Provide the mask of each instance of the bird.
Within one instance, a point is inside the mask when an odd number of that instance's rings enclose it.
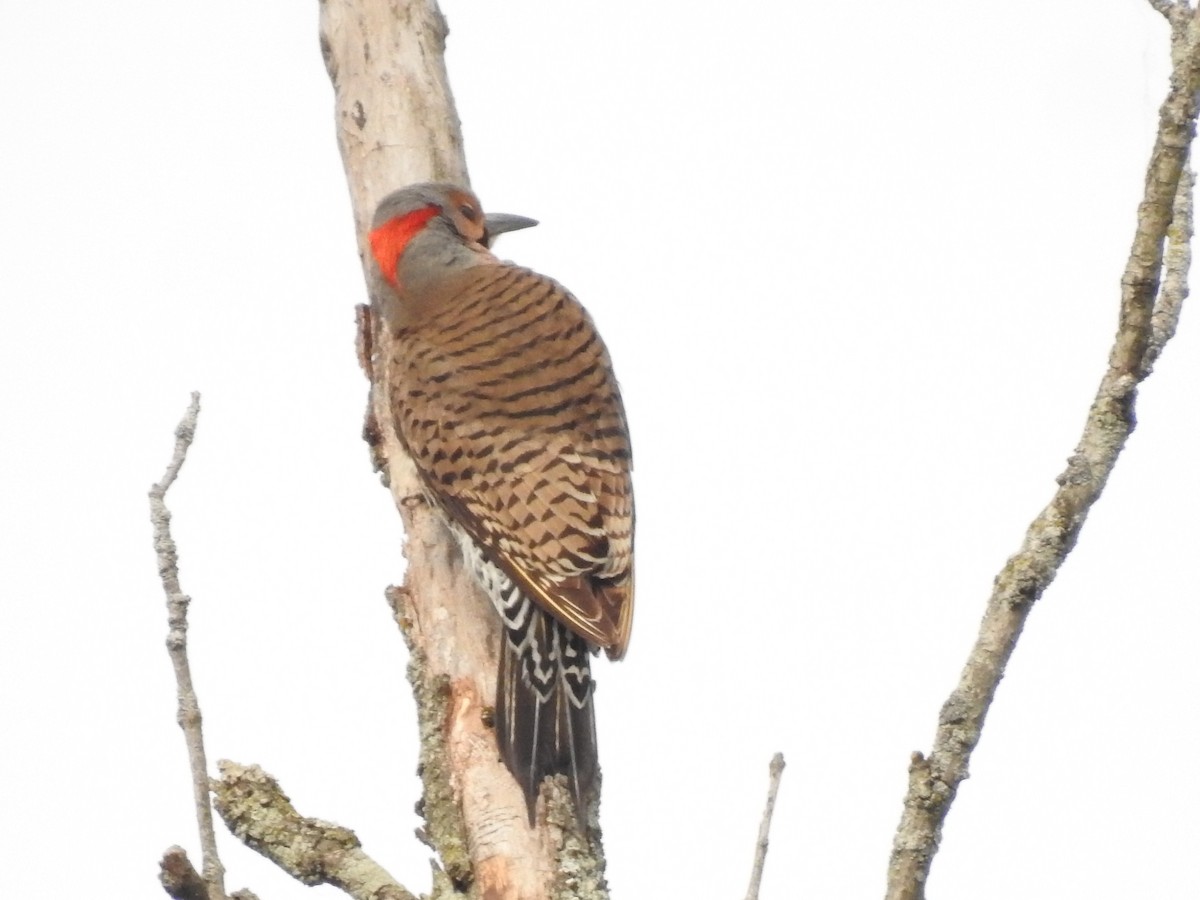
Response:
[[[630,638],[634,600],[634,511],[631,446],[625,410],[609,353],[588,312],[570,292],[553,279],[495,256],[490,248],[497,235],[537,225],[536,220],[510,214],[484,213],[473,191],[450,183],[422,183],[398,189],[379,202],[368,236],[372,295],[391,334],[387,398],[399,440],[415,464],[426,501],[438,512],[461,549],[464,562],[494,607],[502,634],[493,721],[500,756],[523,791],[530,825],[544,778],[567,775],[581,821],[598,773],[591,656],[602,649],[611,660],[623,658]]]

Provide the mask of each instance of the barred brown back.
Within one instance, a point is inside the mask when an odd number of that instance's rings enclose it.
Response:
[[[583,306],[554,280],[510,264],[478,266],[450,274],[409,311],[409,323],[397,333],[393,406],[398,411],[401,434],[432,497],[489,553],[489,557],[544,609],[616,659],[626,650],[631,622],[633,501],[630,479],[631,453],[623,406],[607,352]]]
[[[630,443],[618,386],[605,348],[584,308],[559,283],[526,269],[491,261],[447,271],[403,296],[403,311],[397,315],[390,395],[401,437],[417,467],[428,494],[460,539],[468,562],[504,620],[506,638],[501,653],[495,721],[500,752],[525,792],[531,822],[542,778],[563,772],[570,777],[580,809],[598,771],[588,647],[605,649],[611,658],[621,658],[628,644],[633,609],[633,508]]]

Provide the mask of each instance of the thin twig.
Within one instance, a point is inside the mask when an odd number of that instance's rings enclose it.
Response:
[[[233,834],[298,880],[307,885],[332,884],[359,900],[416,900],[386,870],[363,852],[357,836],[349,829],[300,815],[274,778],[257,766],[243,766],[223,759],[217,763],[221,774],[214,786],[216,808]]]
[[[888,873],[887,900],[922,900],[932,859],[937,852],[944,820],[962,780],[967,777],[970,754],[978,743],[989,706],[1032,606],[1038,600],[1073,547],[1089,511],[1099,497],[1133,427],[1136,389],[1148,373],[1150,358],[1170,336],[1185,290],[1171,283],[1186,273],[1180,251],[1170,258],[1162,296],[1158,291],[1164,263],[1163,244],[1174,215],[1178,238],[1190,233],[1190,199],[1177,196],[1191,185],[1182,174],[1196,129],[1197,93],[1200,88],[1200,20],[1190,15],[1185,39],[1176,43],[1170,91],[1161,109],[1159,130],[1148,170],[1131,253],[1122,280],[1119,326],[1106,371],[1090,410],[1082,436],[1050,503],[1029,526],[1022,546],[997,577],[977,638],[959,683],[941,710],[934,748],[928,757],[913,753],[902,818],[895,837]],[[1162,312],[1157,328],[1155,312]]]
[[[208,900],[225,900],[224,869],[218,856],[209,797],[209,786],[200,710],[192,682],[187,653],[187,610],[190,598],[182,592],[179,578],[177,549],[170,532],[170,513],[165,504],[165,495],[178,476],[194,437],[200,406],[200,394],[194,391],[187,412],[175,430],[176,441],[173,456],[161,481],[149,490],[151,518],[160,577],[166,594],[169,630],[166,644],[175,672],[178,695],[177,721],[184,732],[192,776],[193,794],[203,858],[203,880],[207,887]]]
[[[785,763],[782,753],[776,752],[769,765],[769,785],[766,803],[758,835],[750,883],[745,900],[758,900],[759,892],[769,844],[769,833],[776,800]]]

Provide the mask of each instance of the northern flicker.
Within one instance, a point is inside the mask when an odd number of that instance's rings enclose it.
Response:
[[[379,204],[368,240],[375,264],[373,293],[393,337],[389,366],[390,402],[400,439],[415,463],[428,501],[439,511],[462,549],[464,560],[498,612],[503,633],[494,720],[500,755],[524,791],[531,823],[543,778],[564,772],[570,779],[580,811],[598,773],[589,655],[603,648],[611,659],[620,659],[627,647],[632,622],[634,517],[630,442],[621,398],[606,347],[579,301],[554,280],[495,257],[489,247],[497,234],[537,224],[525,217],[484,213],[469,190],[446,184],[419,184],[394,192]]]

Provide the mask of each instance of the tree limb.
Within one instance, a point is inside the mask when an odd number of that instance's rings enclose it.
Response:
[[[175,845],[165,852],[160,863],[160,881],[168,895],[177,900],[225,900],[223,867],[217,855],[209,793],[214,790],[216,806],[233,834],[306,884],[329,883],[341,888],[358,900],[417,900],[361,850],[357,837],[347,829],[299,816],[275,781],[257,767],[244,768],[222,760],[218,765],[223,778],[209,785],[200,711],[191,678],[187,650],[187,609],[191,599],[183,593],[179,582],[177,550],[169,530],[170,513],[165,504],[165,494],[177,478],[195,434],[200,405],[200,395],[194,392],[187,412],[177,428],[175,451],[162,480],[150,489],[151,516],[160,574],[167,597],[170,628],[167,645],[174,666],[179,694],[178,721],[185,733],[193,780],[193,792],[204,857],[204,877],[198,873],[183,849]],[[232,900],[258,900],[249,890],[235,891]]]
[[[1167,248],[1164,255],[1164,278],[1159,298],[1151,318],[1151,334],[1143,365],[1143,379],[1149,375],[1163,348],[1175,333],[1182,305],[1189,293],[1188,282],[1191,260],[1191,240],[1193,236],[1193,203],[1195,176],[1189,161],[1185,163],[1175,195],[1170,226],[1167,232]],[[1191,11],[1186,2],[1170,2],[1164,0],[1165,9],[1158,3],[1151,2],[1164,15],[1171,27],[1171,49],[1173,66],[1179,66],[1187,52],[1188,25],[1191,20]]]
[[[1151,318],[1151,333],[1143,362],[1141,378],[1148,377],[1167,342],[1174,336],[1183,304],[1189,293],[1188,278],[1191,262],[1191,241],[1193,234],[1193,202],[1195,175],[1189,163],[1184,165],[1173,207],[1172,220],[1167,233],[1167,246],[1164,256],[1164,275],[1161,290]]]
[[[177,549],[170,532],[170,513],[165,504],[165,495],[179,474],[195,434],[200,406],[200,394],[194,391],[188,409],[175,431],[176,442],[172,458],[161,481],[152,486],[149,492],[151,519],[160,578],[166,594],[169,630],[166,643],[175,673],[178,695],[177,720],[185,736],[192,778],[193,796],[203,857],[203,879],[206,900],[226,900],[224,884],[224,868],[218,856],[209,797],[209,788],[200,709],[192,681],[187,653],[187,611],[190,598],[182,592],[178,571]],[[165,889],[175,898],[172,888],[185,892],[186,900],[195,900],[194,869],[180,848],[172,848],[163,856],[161,880]]]
[[[1022,546],[997,576],[975,644],[957,686],[942,708],[931,755],[913,754],[902,818],[894,840],[888,874],[887,900],[922,900],[931,861],[938,848],[942,825],[962,779],[967,778],[969,757],[979,739],[986,714],[1030,609],[1051,582],[1076,541],[1087,514],[1099,496],[1135,423],[1134,408],[1137,388],[1171,334],[1186,290],[1187,241],[1190,236],[1191,179],[1183,173],[1196,128],[1197,92],[1200,88],[1200,20],[1188,9],[1186,27],[1176,48],[1170,91],[1161,108],[1159,130],[1150,161],[1133,244],[1122,281],[1119,326],[1106,371],[1089,412],[1082,436],[1049,504],[1029,526]],[[1155,304],[1164,261],[1163,244],[1175,216],[1164,290]]]
[[[244,766],[222,759],[218,764],[220,776],[214,785],[216,807],[231,832],[248,846],[269,859],[293,877],[307,885],[329,884],[340,888],[357,900],[417,900],[363,850],[357,836],[350,829],[299,815],[277,781],[257,766]]]

